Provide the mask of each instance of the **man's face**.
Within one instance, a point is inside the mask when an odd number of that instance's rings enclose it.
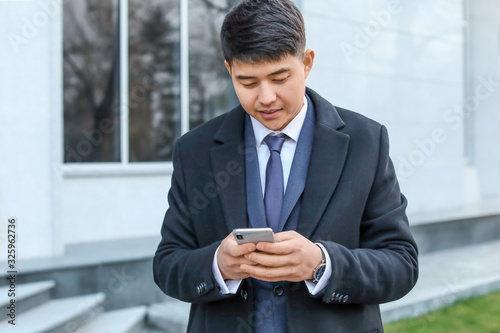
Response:
[[[314,50],[308,49],[304,54],[303,60],[292,55],[288,55],[277,62],[246,63],[235,59],[230,66],[226,61],[226,66],[231,76],[238,99],[246,112],[268,128],[275,131],[279,131],[286,127],[291,120],[298,114],[302,107],[305,90],[305,81],[312,67],[314,59]]]

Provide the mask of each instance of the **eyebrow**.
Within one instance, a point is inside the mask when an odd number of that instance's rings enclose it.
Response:
[[[292,69],[288,67],[284,67],[274,72],[269,74],[268,76],[272,76],[280,74],[287,72],[291,70]],[[256,78],[252,76],[241,75],[238,75],[235,77],[239,80],[243,80],[254,79]]]

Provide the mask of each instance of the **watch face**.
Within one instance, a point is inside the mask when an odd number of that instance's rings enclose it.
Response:
[[[318,282],[321,278],[323,275],[326,268],[326,263],[325,265],[324,263],[317,267],[314,273],[314,282]]]

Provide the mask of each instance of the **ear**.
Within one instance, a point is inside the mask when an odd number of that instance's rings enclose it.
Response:
[[[227,60],[224,60],[224,63],[231,77],[232,74],[231,73],[231,66]]]
[[[307,78],[313,66],[315,55],[315,53],[313,49],[307,49],[304,54],[303,57],[303,61],[305,78]]]

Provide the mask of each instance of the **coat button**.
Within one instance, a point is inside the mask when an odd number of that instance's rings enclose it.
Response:
[[[248,292],[245,290],[243,288],[240,292],[240,294],[241,298],[245,301],[247,301],[248,297]]]
[[[207,287],[207,286],[205,282],[200,283],[197,287],[198,294],[200,294],[200,295],[204,293],[205,291],[206,293]]]
[[[275,286],[273,290],[273,294],[276,296],[282,296],[284,294],[284,290],[283,287],[279,286]]]

